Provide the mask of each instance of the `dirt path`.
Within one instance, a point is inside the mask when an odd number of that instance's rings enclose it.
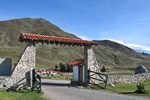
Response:
[[[100,91],[93,90],[89,89],[85,89],[80,87],[71,86],[69,85],[70,81],[59,80],[55,80],[43,79],[42,82],[42,89],[44,92],[46,97],[50,99],[51,100],[150,100],[149,98],[145,98],[132,96],[123,95],[111,93]]]

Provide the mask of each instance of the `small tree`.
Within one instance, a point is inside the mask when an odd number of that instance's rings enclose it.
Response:
[[[58,70],[58,66],[56,65],[55,64],[55,69]]]
[[[70,70],[69,64],[67,62],[66,64],[67,72],[71,71]]]
[[[73,66],[68,64],[66,64],[67,70],[67,72],[73,72]]]
[[[60,66],[60,71],[64,72],[66,68],[64,64],[62,63],[61,62],[59,68]]]
[[[68,67],[70,68],[70,72],[73,72],[73,66],[71,65]]]
[[[106,68],[103,66],[101,70],[101,72],[106,72]]]

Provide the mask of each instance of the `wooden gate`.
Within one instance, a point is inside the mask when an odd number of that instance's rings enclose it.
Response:
[[[33,70],[33,80],[32,84],[33,82],[32,86],[32,90],[34,90],[36,88],[39,93],[41,92],[41,76],[36,73],[34,68]]]
[[[101,73],[88,70],[88,83],[94,85],[98,86],[104,89],[106,88],[107,84],[108,75],[103,74]]]

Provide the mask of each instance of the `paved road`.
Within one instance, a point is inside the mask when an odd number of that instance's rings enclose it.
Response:
[[[70,82],[69,81],[59,80],[53,80],[43,79],[42,82],[42,89],[44,92],[45,94],[43,95],[51,100],[150,100],[150,98],[146,98],[131,96],[116,94],[100,91],[93,90],[89,89],[85,89],[81,87],[71,86],[69,84]]]

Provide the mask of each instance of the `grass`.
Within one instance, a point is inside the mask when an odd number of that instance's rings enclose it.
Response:
[[[149,96],[150,98],[150,94],[144,94],[134,93],[137,89],[136,85],[139,83],[129,83],[127,84],[115,84],[115,87],[110,86],[108,85],[106,89],[105,90],[105,91],[109,91],[121,94],[135,95],[138,96]],[[148,91],[150,91],[150,80],[145,81],[143,82],[145,86],[145,89]],[[101,87],[90,85],[92,86],[88,86],[88,88],[93,88],[97,90],[104,90],[100,88]]]
[[[56,80],[69,80],[73,79],[73,75],[69,75],[69,79],[67,79],[67,76],[42,76],[42,79],[53,79],[54,78]]]
[[[49,100],[47,99],[42,97],[43,93],[37,93],[37,91],[28,90],[14,91],[10,91],[8,92],[4,90],[0,90],[0,100]]]

